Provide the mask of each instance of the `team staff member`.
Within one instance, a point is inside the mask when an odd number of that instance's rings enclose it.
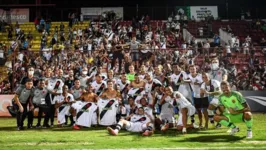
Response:
[[[32,66],[28,66],[27,72],[27,76],[23,77],[20,83],[20,87],[18,88],[24,88],[25,86],[26,81],[29,79],[33,81],[33,86],[36,87],[38,83],[38,78],[34,76],[34,67]],[[33,111],[28,111],[27,116],[28,114],[28,128],[32,128],[33,120]]]
[[[231,135],[233,135],[237,132],[239,132],[239,127],[235,126],[235,124],[233,123],[245,122],[245,123],[247,127],[247,138],[252,138],[252,127],[253,121],[251,112],[250,108],[242,94],[236,91],[232,91],[230,86],[228,82],[224,80],[221,84],[221,87],[223,94],[219,96],[219,109],[222,114],[220,115],[215,115],[214,118],[215,121],[220,123],[220,124],[228,127],[231,128]]]
[[[26,81],[25,79],[25,87],[22,87],[20,86],[15,93],[16,93],[14,99],[15,104],[18,109],[17,116],[17,124],[18,130],[22,130],[24,129],[23,125],[24,125],[23,123],[26,117],[28,111],[27,109],[28,103],[30,107],[30,110],[34,109],[31,98],[31,94],[33,89],[33,81],[31,79],[27,79]]]
[[[36,126],[36,128],[40,128],[41,126],[41,120],[43,112],[45,113],[45,117],[43,125],[43,128],[47,128],[51,126],[48,125],[48,123],[50,115],[50,110],[47,104],[46,103],[45,99],[47,95],[49,92],[47,88],[45,86],[45,80],[40,78],[38,87],[34,89],[32,95],[33,97],[32,101],[35,108],[39,108],[38,117],[38,122]],[[32,119],[33,121],[33,118]]]

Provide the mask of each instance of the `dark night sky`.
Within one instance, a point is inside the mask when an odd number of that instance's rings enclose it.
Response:
[[[136,11],[136,4],[138,4],[140,13],[146,13],[151,14],[152,19],[165,19],[167,15],[171,13],[175,6],[213,6],[218,5],[218,12],[220,17],[225,18],[227,17],[226,2],[228,2],[228,10],[229,18],[240,18],[240,14],[241,10],[247,11],[249,9],[251,10],[252,16],[254,16],[262,18],[266,18],[266,10],[265,8],[266,4],[266,0],[162,0],[158,1],[152,0],[41,0],[42,4],[47,4],[51,3],[56,4],[56,8],[37,8],[43,11],[48,10],[50,14],[54,14],[57,18],[62,15],[64,16],[67,14],[66,11],[73,10],[78,10],[82,7],[124,7],[124,13],[125,19],[129,19]],[[34,4],[36,0],[0,0],[0,5],[17,4]],[[32,13],[37,9],[35,7],[30,7]]]

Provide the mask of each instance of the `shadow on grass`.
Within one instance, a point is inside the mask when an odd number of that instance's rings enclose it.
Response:
[[[10,126],[8,127],[0,127],[0,131],[17,131],[17,127],[13,126],[15,127]]]
[[[174,142],[205,142],[209,143],[214,142],[236,142],[242,140],[246,138],[245,136],[241,137],[237,136],[225,135],[200,135],[196,137],[188,137],[184,139],[176,140],[171,140]]]

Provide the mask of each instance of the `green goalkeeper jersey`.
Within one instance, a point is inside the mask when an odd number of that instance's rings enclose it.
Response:
[[[235,110],[240,110],[244,109],[244,108],[243,104],[247,102],[246,101],[244,97],[243,98],[242,94],[236,91],[232,91],[230,96],[229,97],[223,94],[219,96],[219,104],[220,106],[224,106],[226,109],[231,108],[233,108]],[[227,109],[225,112],[225,113],[227,112],[228,113]]]

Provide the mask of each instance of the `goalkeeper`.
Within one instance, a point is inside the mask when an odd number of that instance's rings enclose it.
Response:
[[[222,125],[226,126],[232,129],[230,134],[233,135],[237,132],[239,132],[239,127],[235,126],[235,124],[233,123],[245,122],[245,123],[247,127],[247,138],[252,138],[252,115],[249,106],[244,98],[241,93],[235,91],[231,91],[230,85],[227,81],[223,81],[222,83],[221,81],[221,88],[223,93],[219,98],[219,106],[218,108],[222,114],[214,116],[214,120]]]

